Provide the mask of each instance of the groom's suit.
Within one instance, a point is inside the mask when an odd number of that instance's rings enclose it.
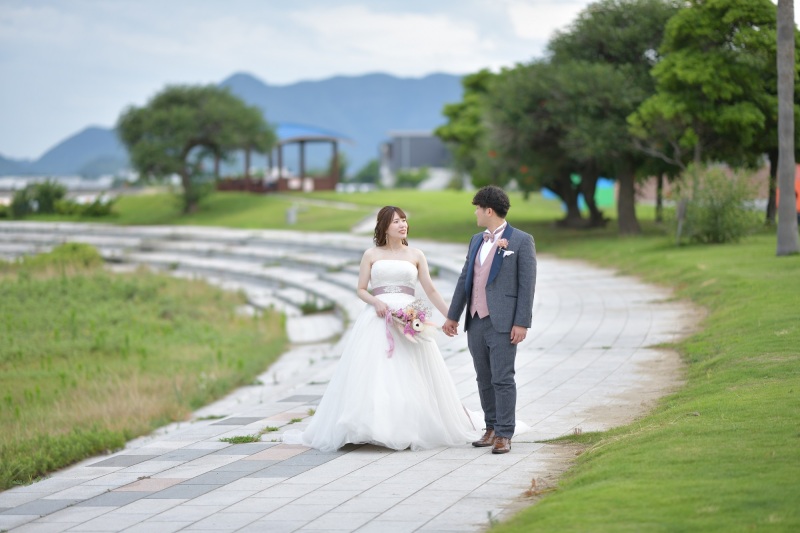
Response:
[[[512,438],[515,426],[516,385],[514,379],[514,363],[517,346],[510,343],[510,333],[514,325],[531,328],[536,276],[535,246],[532,236],[507,224],[502,234],[493,244],[488,256],[480,263],[479,254],[484,241],[482,232],[472,237],[464,266],[456,286],[447,317],[458,322],[466,306],[465,329],[477,376],[479,392],[487,429],[494,428],[496,436]],[[505,250],[498,249],[496,242],[504,238],[509,242]],[[476,280],[486,279],[485,287],[474,284]]]

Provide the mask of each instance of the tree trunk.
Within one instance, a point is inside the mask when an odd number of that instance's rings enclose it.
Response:
[[[635,207],[635,177],[633,166],[630,161],[626,161],[619,172],[617,178],[619,186],[617,202],[617,214],[619,230],[619,235],[635,235],[641,233],[641,229],[636,216]]]
[[[656,194],[655,217],[655,223],[663,223],[663,192],[664,176],[663,174],[659,174],[656,179]]]
[[[215,180],[219,182],[220,176],[220,162],[221,158],[219,153],[215,151],[214,156],[214,172]]]
[[[795,64],[794,49],[795,29],[793,0],[778,0],[777,13],[777,58],[778,80],[778,136],[779,142],[778,175],[778,187],[781,192],[778,210],[777,256],[800,253],[800,243],[798,239],[798,233],[795,188],[794,125],[794,71]]]
[[[567,212],[565,217],[557,222],[557,226],[562,227],[579,228],[586,227],[586,223],[581,214],[578,203],[578,191],[572,184],[570,177],[567,175],[562,179],[558,179],[548,187],[561,199],[566,208]]]
[[[765,216],[765,223],[770,226],[775,226],[777,208],[776,203],[777,181],[778,158],[779,158],[778,150],[768,150],[769,165],[768,186],[768,199]]]
[[[190,173],[185,164],[180,174],[183,191],[184,206],[183,213],[187,214],[195,212],[197,209],[197,199],[193,188]]]
[[[597,182],[597,171],[591,170],[582,174],[580,186],[580,191],[583,195],[590,214],[589,223],[589,227],[604,227],[608,220],[597,206],[595,197]]]

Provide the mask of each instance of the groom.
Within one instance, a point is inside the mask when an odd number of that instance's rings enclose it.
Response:
[[[509,225],[505,219],[510,206],[509,198],[503,190],[495,186],[488,186],[478,190],[473,199],[478,226],[487,230],[472,237],[465,263],[456,287],[443,329],[448,336],[456,335],[461,313],[467,308],[465,327],[468,337],[468,346],[473,360],[486,427],[482,438],[472,443],[476,447],[492,447],[492,454],[509,453],[515,428],[516,389],[514,363],[518,344],[525,338],[532,321],[532,309],[536,277],[536,262],[534,241],[531,235]]]

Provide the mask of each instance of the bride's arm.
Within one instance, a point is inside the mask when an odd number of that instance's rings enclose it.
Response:
[[[372,249],[368,249],[363,255],[360,265],[357,287],[357,294],[360,299],[366,303],[375,307],[376,313],[379,317],[384,317],[388,309],[388,305],[368,292],[368,288],[373,260],[372,259]]]
[[[419,281],[427,296],[430,301],[445,318],[447,317],[448,307],[444,299],[435,287],[432,280],[426,258],[423,252],[417,249],[418,256],[417,260],[418,274]]]

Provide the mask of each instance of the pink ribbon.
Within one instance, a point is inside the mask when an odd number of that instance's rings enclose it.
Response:
[[[392,314],[387,310],[385,315],[386,329],[386,334],[389,346],[387,350],[388,356],[390,358],[392,357],[395,345],[395,342],[390,328],[392,327]]]

